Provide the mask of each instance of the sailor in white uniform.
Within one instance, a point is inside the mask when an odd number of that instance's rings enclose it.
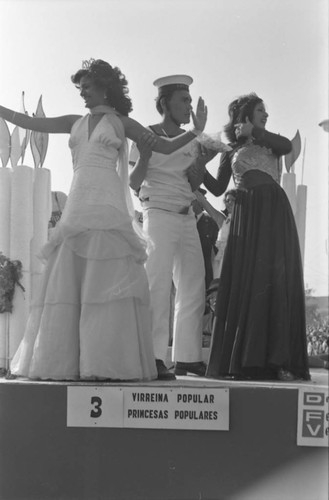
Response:
[[[203,317],[205,306],[205,273],[203,256],[194,213],[190,203],[195,197],[188,179],[187,170],[195,158],[195,140],[170,155],[165,155],[152,152],[148,144],[148,139],[142,139],[140,143],[132,146],[130,157],[130,187],[138,192],[143,210],[143,228],[149,241],[149,253],[146,266],[151,295],[154,347],[159,379],[171,379],[176,377],[167,368],[165,364],[167,354],[170,326],[170,300],[172,281],[176,288],[175,302],[172,359],[175,363],[175,375],[185,375],[189,372],[202,376],[205,372],[205,365],[202,361],[202,337]],[[180,125],[187,124],[190,120],[192,109],[189,87],[193,80],[188,75],[174,75],[158,79],[153,83],[159,89],[155,105],[162,117],[161,123],[148,127],[158,136],[174,137],[184,132]]]

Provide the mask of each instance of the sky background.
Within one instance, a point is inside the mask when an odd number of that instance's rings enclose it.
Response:
[[[145,125],[158,122],[160,117],[155,108],[156,89],[151,83],[157,78],[168,74],[183,73],[191,75],[195,81],[190,88],[194,104],[200,94],[208,106],[207,132],[220,132],[228,119],[227,106],[238,95],[254,91],[263,98],[269,114],[267,129],[292,139],[299,129],[302,142],[302,152],[295,165],[297,184],[301,184],[304,158],[304,183],[308,189],[304,275],[306,285],[312,289],[314,295],[328,295],[328,134],[317,124],[328,117],[328,0],[6,0],[0,0],[0,65],[1,69],[0,104],[16,110],[20,109],[22,92],[25,91],[25,106],[30,115],[35,112],[40,95],[47,116],[85,113],[84,104],[70,79],[85,58],[103,59],[120,68],[127,78],[134,109],[130,116]],[[51,169],[52,189],[67,193],[73,176],[67,135],[51,135],[44,167]],[[208,194],[207,198],[218,209],[223,209],[222,198],[215,198]],[[219,156],[209,164],[210,173],[216,174]],[[24,163],[33,167],[33,160],[28,147]]]

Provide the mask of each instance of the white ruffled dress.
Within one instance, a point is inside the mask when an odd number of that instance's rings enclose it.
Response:
[[[121,121],[113,112],[103,116],[89,138],[88,125],[88,115],[79,119],[73,126],[69,142],[72,152],[74,175],[70,192],[61,219],[41,253],[46,262],[41,290],[38,297],[34,301],[24,337],[11,363],[11,373],[35,379],[70,380],[106,379],[119,380],[149,380],[157,377],[151,333],[148,283],[143,264],[146,258],[145,244],[133,229],[131,216],[128,211],[124,186],[117,170],[119,155],[125,140]]]

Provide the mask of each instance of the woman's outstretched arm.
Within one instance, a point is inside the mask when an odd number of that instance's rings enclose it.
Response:
[[[194,129],[186,132],[174,138],[165,138],[161,136],[155,136],[156,140],[151,150],[164,154],[169,154],[184,146],[195,138],[200,133],[203,131],[207,120],[207,109],[202,98],[199,98],[196,115],[192,111],[192,117],[194,125]],[[137,143],[144,133],[151,135],[152,133],[138,122],[128,117],[120,116],[125,129],[125,133],[128,138]]]
[[[0,106],[0,117],[7,121],[24,129],[47,133],[70,133],[72,126],[77,119],[80,118],[80,115],[65,115],[53,118],[31,117],[23,113],[13,111],[11,109]]]

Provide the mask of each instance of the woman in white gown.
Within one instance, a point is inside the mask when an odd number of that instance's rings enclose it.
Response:
[[[107,62],[90,60],[72,78],[91,113],[85,116],[69,115],[53,118],[32,118],[0,106],[0,116],[11,123],[27,129],[51,133],[70,133],[69,145],[72,153],[74,175],[69,195],[61,218],[42,252],[45,266],[40,294],[33,302],[24,337],[11,363],[11,374],[36,379],[67,380],[151,380],[157,377],[151,334],[148,284],[143,264],[146,258],[145,242],[133,226],[133,208],[129,192],[126,150],[126,137],[138,142],[142,134],[146,134],[153,150],[168,154],[192,140],[205,126],[207,111],[201,98],[194,121],[195,128],[173,140],[156,137],[127,115],[131,110],[131,102],[127,94],[127,81],[118,68],[112,68]]]

